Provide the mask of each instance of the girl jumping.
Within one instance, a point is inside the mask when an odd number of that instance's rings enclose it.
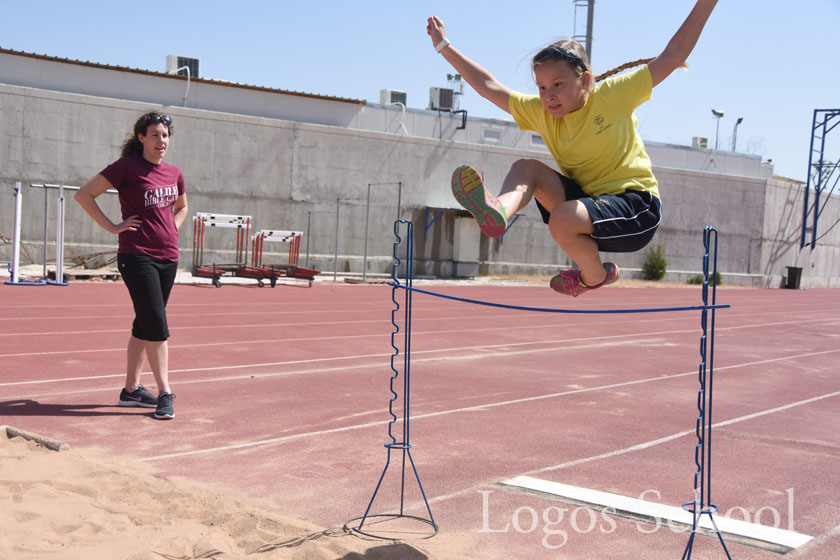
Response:
[[[552,289],[571,297],[614,282],[620,277],[618,265],[600,260],[599,252],[636,252],[650,242],[660,222],[661,210],[657,181],[652,172],[652,166],[636,127],[635,108],[649,99],[653,88],[686,62],[714,8],[717,0],[698,0],[689,15],[660,55],[652,59],[640,60],[594,77],[584,50],[577,41],[565,40],[550,44],[533,56],[532,67],[539,95],[529,95],[514,91],[497,81],[492,74],[457,50],[446,37],[444,23],[436,16],[428,18],[427,31],[436,49],[479,94],[513,116],[520,129],[539,132],[562,173],[536,160],[516,160],[504,180],[498,198],[490,195],[476,169],[464,164],[453,173],[452,190],[457,201],[476,218],[482,232],[493,238],[503,235],[508,219],[534,199],[552,237],[579,268],[561,271],[549,281]],[[639,68],[621,75],[612,75],[640,64]]]

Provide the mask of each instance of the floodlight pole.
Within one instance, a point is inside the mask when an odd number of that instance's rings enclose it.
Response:
[[[739,117],[736,121],[736,122],[733,129],[732,146],[732,152],[736,152],[737,131],[738,127],[742,122],[743,121],[743,117]]]
[[[720,120],[724,115],[724,111],[721,110],[711,109],[713,115],[716,119],[716,128],[715,149],[716,153],[718,149],[719,129]]]

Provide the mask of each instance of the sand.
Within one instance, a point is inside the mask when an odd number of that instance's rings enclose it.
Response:
[[[368,560],[398,559],[403,560],[431,558],[413,544],[366,540],[344,531],[342,527],[325,528],[257,508],[189,481],[159,478],[139,464],[111,460],[90,450],[51,450],[44,442],[16,437],[0,428],[0,558],[14,560],[80,559],[91,560],[231,559]]]

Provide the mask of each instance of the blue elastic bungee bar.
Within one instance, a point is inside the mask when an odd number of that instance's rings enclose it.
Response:
[[[582,314],[604,314],[637,313],[671,312],[680,311],[692,311],[729,308],[730,304],[686,306],[655,308],[621,309],[573,309],[543,308],[513,305],[477,300],[448,295],[392,282],[388,284],[395,288],[399,288],[437,297],[474,304],[515,310],[536,312]]]

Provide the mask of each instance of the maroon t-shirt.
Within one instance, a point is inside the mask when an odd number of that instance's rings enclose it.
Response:
[[[172,207],[178,197],[185,192],[184,178],[179,168],[164,162],[157,164],[151,163],[138,154],[121,158],[104,169],[100,174],[107,179],[118,192],[123,220],[134,215],[140,216],[141,224],[136,231],[126,231],[119,234],[119,253],[137,253],[164,260],[177,261],[179,256],[178,243],[178,232],[175,225]]]

